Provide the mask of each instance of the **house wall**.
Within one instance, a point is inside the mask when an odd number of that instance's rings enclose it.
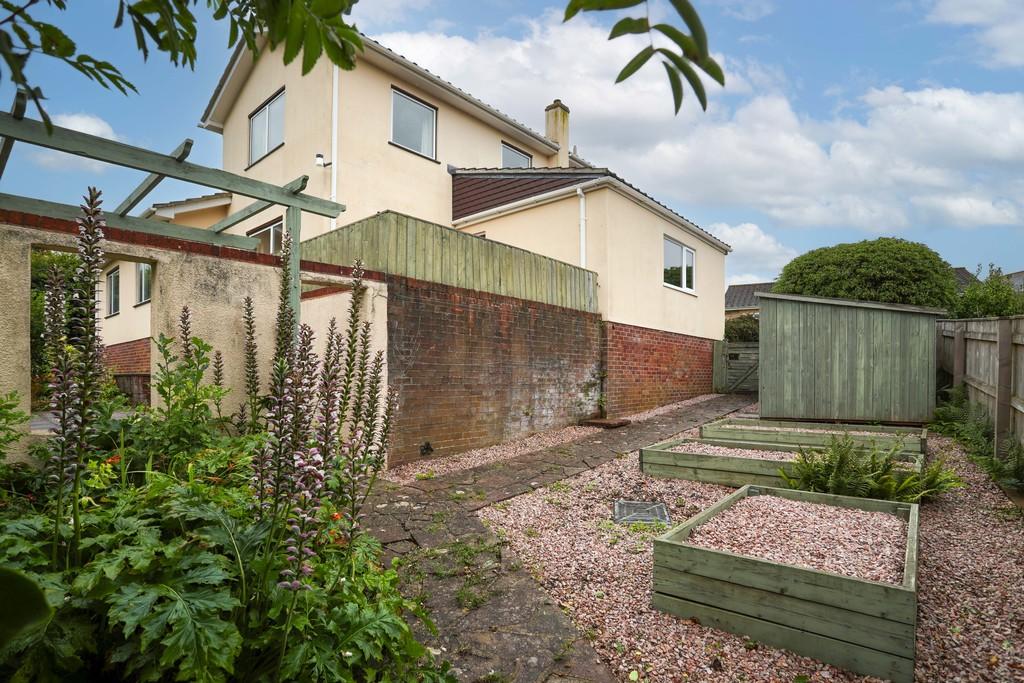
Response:
[[[337,201],[346,205],[346,211],[337,219],[340,226],[388,209],[451,226],[451,180],[446,166],[473,167],[499,167],[502,140],[506,138],[498,130],[362,59],[354,71],[339,70],[338,150],[336,160],[331,145],[332,67],[323,59],[303,78],[298,60],[285,67],[278,53],[264,53],[258,60],[225,121],[223,136],[223,165],[226,170],[281,185],[303,174],[310,177],[305,193],[330,199],[332,169],[315,167],[314,154],[321,153],[337,166]],[[436,160],[427,159],[390,143],[392,84],[436,107]],[[286,85],[284,145],[249,167],[249,115],[282,87]],[[276,206],[229,230],[239,235],[284,214]],[[305,214],[303,218],[303,239],[316,236],[330,229],[330,219]],[[555,158],[546,156],[544,150],[527,148],[535,166],[549,166]],[[235,212],[252,201],[236,195],[229,210]]]
[[[153,341],[148,337],[116,344],[106,344],[104,359],[107,368],[113,376],[118,388],[128,397],[132,404],[149,404],[151,388],[150,373]]]
[[[136,298],[136,281],[137,277],[136,262],[125,260],[114,260],[102,272],[98,294],[101,336],[105,345],[110,346],[140,339],[148,339],[151,335],[151,301],[139,304]],[[118,268],[120,275],[120,310],[116,315],[106,316],[107,304],[106,277],[114,268]],[[152,277],[154,286],[158,276],[157,268],[154,267]],[[151,298],[155,290],[155,285],[151,290]]]
[[[598,273],[598,303],[604,320],[710,339],[721,339],[724,332],[725,254],[696,236],[609,187],[586,192],[586,267]],[[579,266],[579,197],[571,196],[462,227],[461,231],[471,233],[486,232],[487,238],[544,254]],[[663,238],[666,234],[696,251],[696,292],[692,295],[663,285]]]
[[[652,408],[712,392],[713,378],[713,341],[709,339],[611,322],[605,322],[603,350],[606,376],[604,389],[607,415],[614,417],[629,415]]]
[[[440,457],[492,444],[541,430],[569,425],[596,412],[600,391],[601,333],[598,315],[534,302],[393,276],[388,276],[388,374],[400,400],[390,457],[391,466],[425,457]]]
[[[735,318],[752,315],[757,315],[760,311],[759,307],[753,307],[753,308],[725,310],[725,320],[735,319]]]

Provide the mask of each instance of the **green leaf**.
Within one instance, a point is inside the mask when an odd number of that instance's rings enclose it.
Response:
[[[660,32],[674,42],[680,49],[685,57],[692,61],[699,61],[702,57],[696,43],[691,36],[684,33],[675,27],[668,24],[660,23],[653,26],[653,29]]]
[[[701,56],[708,57],[708,46],[706,33],[698,14],[692,5],[688,0],[670,0],[670,1],[689,28]]]
[[[624,9],[636,6],[648,0],[570,0],[566,8],[563,21],[567,21],[576,15],[579,11],[603,11]]]
[[[17,635],[50,618],[52,611],[43,592],[37,583],[23,574],[5,567],[0,567],[0,595],[4,596],[4,607],[0,612],[0,649],[4,648]]]
[[[700,102],[703,110],[707,110],[707,99],[705,90],[702,82],[697,74],[687,61],[686,59],[668,50],[660,49],[658,51],[668,57],[672,62],[676,68],[687,80]]]
[[[652,46],[647,46],[637,54],[620,72],[616,79],[616,83],[621,82],[628,78],[643,66],[651,57],[655,51]]]
[[[626,18],[620,19],[613,27],[609,35],[609,40],[629,34],[640,34],[650,32],[650,26],[647,18]]]
[[[308,21],[306,25],[305,37],[303,49],[302,75],[306,75],[312,70],[323,51],[322,47],[320,27],[313,21]]]
[[[677,71],[667,62],[662,62],[668,76],[670,83],[674,100],[675,112],[678,114],[682,105],[683,97],[683,91],[681,81]]]
[[[310,10],[316,16],[327,19],[335,17],[341,14],[346,4],[344,0],[313,0]]]
[[[304,0],[292,0],[292,8],[288,18],[287,28],[285,36],[285,48],[283,56],[283,60],[285,64],[290,64],[298,55],[302,49],[305,32],[306,14]]]
[[[713,79],[721,85],[725,86],[725,79],[724,74],[721,68],[714,59],[709,56],[695,62],[699,67]]]

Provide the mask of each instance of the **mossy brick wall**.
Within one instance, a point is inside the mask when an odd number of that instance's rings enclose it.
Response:
[[[396,276],[388,276],[388,374],[391,385],[398,390],[400,403],[389,456],[392,465],[428,457],[439,457],[490,445],[538,431],[572,424],[597,412],[601,364],[601,323],[599,315],[551,305]]]
[[[604,340],[603,347],[606,376],[605,389],[606,410],[609,416],[622,416],[712,392],[714,340],[607,321],[604,325]]]

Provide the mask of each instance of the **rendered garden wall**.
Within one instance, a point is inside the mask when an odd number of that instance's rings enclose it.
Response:
[[[698,619],[701,623],[824,661],[860,674],[888,679],[896,683],[912,683],[916,646],[918,505],[747,485],[654,541],[654,607],[678,616]],[[696,528],[748,496],[769,495],[795,500],[896,514],[908,522],[904,576],[902,585],[885,584],[690,545],[686,542]]]

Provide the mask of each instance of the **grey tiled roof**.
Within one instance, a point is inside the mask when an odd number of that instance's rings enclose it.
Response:
[[[972,271],[964,267],[954,267],[953,269],[958,289],[962,289],[973,283],[978,281],[978,279]]]
[[[731,285],[727,288],[725,296],[725,309],[733,309],[759,308],[760,304],[755,294],[758,292],[770,292],[775,282],[766,282],[764,283],[759,283]]]

